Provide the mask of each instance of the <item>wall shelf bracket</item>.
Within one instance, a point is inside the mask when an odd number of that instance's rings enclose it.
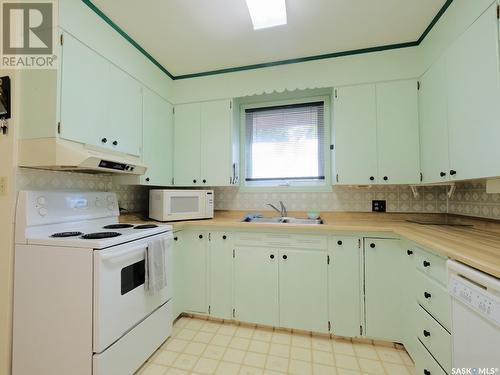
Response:
[[[456,187],[455,182],[450,182],[452,183],[444,183],[430,184],[426,184],[410,185],[410,188],[412,192],[415,199],[419,198],[420,194],[418,190],[419,187],[432,186],[430,187],[437,186],[446,186],[447,188],[447,197],[450,199],[453,195],[455,191]]]

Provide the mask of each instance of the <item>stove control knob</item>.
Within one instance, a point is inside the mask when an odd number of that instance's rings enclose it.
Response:
[[[37,198],[37,203],[41,205],[45,205],[46,203],[46,198],[43,196],[41,196]]]
[[[38,210],[38,214],[43,217],[44,216],[46,216],[48,212],[48,210],[47,209],[42,207],[43,208],[39,208]]]

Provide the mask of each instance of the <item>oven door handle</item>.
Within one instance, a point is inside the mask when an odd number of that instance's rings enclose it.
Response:
[[[148,247],[147,243],[142,245],[135,247],[131,249],[126,249],[119,252],[110,252],[106,254],[101,255],[101,259],[104,261],[110,261],[114,263],[119,260],[123,258],[132,254],[137,254],[138,250],[140,250],[147,251]]]

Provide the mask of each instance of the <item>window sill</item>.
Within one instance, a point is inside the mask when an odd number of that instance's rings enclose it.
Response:
[[[268,192],[275,192],[279,193],[288,192],[332,192],[332,185],[325,183],[321,184],[301,185],[278,186],[280,185],[260,185],[254,184],[250,185],[246,184],[242,184],[239,189],[240,192],[251,192],[256,193],[261,192],[265,193]]]

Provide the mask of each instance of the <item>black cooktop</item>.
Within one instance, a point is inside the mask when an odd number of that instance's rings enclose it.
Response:
[[[145,224],[141,225],[138,225],[133,228],[135,229],[149,229],[158,227],[158,225],[154,224]]]
[[[134,227],[134,225],[132,224],[111,224],[103,227],[103,229],[122,229]]]
[[[115,232],[98,232],[94,233],[89,233],[82,236],[80,237],[83,239],[102,239],[116,237],[122,235],[121,233]]]
[[[50,237],[57,238],[63,238],[70,237],[79,236],[83,234],[82,232],[74,231],[69,231],[67,232],[60,232],[52,234]]]

